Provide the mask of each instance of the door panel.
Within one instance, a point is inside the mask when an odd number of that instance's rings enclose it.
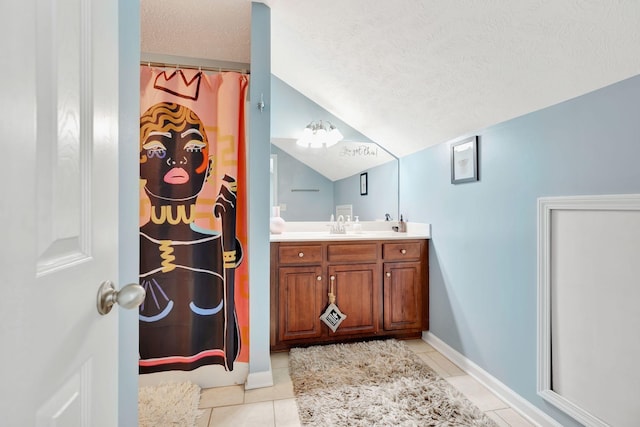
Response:
[[[118,353],[117,310],[106,316],[99,316],[96,307],[97,290],[103,280],[117,280],[118,192],[118,17],[117,1],[77,0],[61,2],[50,0],[27,0],[3,4],[3,16],[7,17],[0,36],[10,43],[2,43],[0,50],[4,75],[0,82],[0,92],[6,100],[2,124],[4,164],[0,170],[2,210],[0,220],[3,238],[0,253],[0,284],[4,297],[0,299],[0,331],[3,345],[0,354],[0,409],[3,425],[74,426],[117,426],[117,367]]]
[[[90,45],[81,41],[88,38],[91,25],[86,14],[80,13],[88,10],[87,0],[75,0],[55,3],[46,1],[38,2],[39,12],[37,46],[37,129],[36,152],[37,180],[36,194],[37,212],[37,247],[38,253],[37,270],[39,275],[67,266],[90,257],[89,237],[87,233],[90,228],[90,203],[88,191],[91,180],[91,163],[84,158],[91,150],[91,91],[83,90],[91,80]]]
[[[89,425],[90,409],[89,393],[86,388],[91,388],[90,378],[91,366],[90,362],[81,366],[79,371],[73,374],[62,387],[55,391],[53,396],[38,410],[36,417],[36,424],[38,427],[43,426],[82,426]]]

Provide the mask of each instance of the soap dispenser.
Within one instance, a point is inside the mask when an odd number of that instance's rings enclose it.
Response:
[[[270,234],[280,234],[284,231],[285,227],[285,220],[280,217],[280,207],[275,205],[272,209],[272,215],[270,219]]]
[[[401,232],[406,232],[407,230],[406,223],[403,219],[403,215],[400,215],[400,218],[398,226],[399,227],[398,231]]]
[[[354,216],[353,231],[355,233],[361,233],[362,231],[362,225],[359,221],[359,217],[358,216]]]

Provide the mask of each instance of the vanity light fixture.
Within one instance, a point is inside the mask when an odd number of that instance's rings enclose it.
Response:
[[[334,145],[344,138],[341,133],[332,123],[320,121],[313,121],[306,126],[301,137],[296,141],[297,145],[307,148],[308,147],[314,148],[329,147]]]

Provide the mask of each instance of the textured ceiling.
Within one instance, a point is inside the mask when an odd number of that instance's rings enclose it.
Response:
[[[523,0],[507,2],[503,0],[315,0],[264,0],[271,7],[272,29],[272,73],[337,117],[398,156],[409,154],[431,145],[451,140],[486,127],[563,101],[640,73],[640,0]],[[249,63],[250,1],[246,0],[170,0],[142,0],[142,51]]]
[[[244,63],[250,63],[251,0],[141,0],[141,50],[145,53],[159,54]]]

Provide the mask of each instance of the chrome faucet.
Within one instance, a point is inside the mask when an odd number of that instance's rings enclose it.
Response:
[[[338,221],[331,224],[330,233],[333,234],[346,234],[345,220],[344,219],[343,215],[339,215],[337,220]]]

